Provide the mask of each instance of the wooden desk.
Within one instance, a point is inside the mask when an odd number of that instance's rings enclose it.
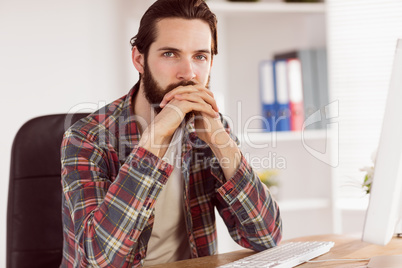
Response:
[[[335,242],[335,246],[331,250],[331,251],[313,260],[340,259],[368,259],[371,257],[381,255],[402,255],[402,238],[393,238],[391,242],[385,247],[362,242],[359,237],[355,236],[333,235],[322,235],[318,236],[304,237],[285,241],[283,242],[296,241],[331,241]],[[153,266],[147,266],[151,268],[212,268],[220,266],[250,255],[254,253],[253,251],[247,249],[238,251],[206,257]],[[300,268],[319,267],[335,267],[339,268],[360,267],[367,265],[368,261],[338,261],[334,262],[306,263],[296,267]]]

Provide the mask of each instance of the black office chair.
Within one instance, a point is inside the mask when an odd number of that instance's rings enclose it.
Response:
[[[60,114],[38,117],[33,119],[24,124],[17,133],[12,146],[7,218],[7,268],[40,267],[40,268],[59,267],[62,256],[62,244],[63,240],[62,233],[61,202],[61,178],[60,147],[64,131],[72,124],[88,114],[77,114],[71,115]]]

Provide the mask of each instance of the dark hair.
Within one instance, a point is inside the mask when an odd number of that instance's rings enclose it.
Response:
[[[217,55],[217,20],[215,14],[211,12],[204,0],[159,0],[152,4],[142,17],[137,35],[133,37],[130,41],[132,48],[136,46],[141,54],[147,55],[150,47],[156,38],[156,23],[165,18],[201,19],[209,24],[212,36],[212,44],[211,51],[213,55]]]

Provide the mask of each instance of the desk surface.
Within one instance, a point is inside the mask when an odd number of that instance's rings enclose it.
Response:
[[[318,236],[311,236],[288,240],[283,242],[298,241],[331,241],[335,242],[335,246],[331,250],[331,251],[313,260],[340,259],[368,259],[374,256],[383,255],[402,255],[402,238],[393,238],[391,242],[385,247],[362,242],[359,237],[355,236],[335,235],[322,235]],[[149,266],[149,268],[207,268],[205,267],[212,268],[220,266],[250,255],[255,252],[246,249],[238,251],[206,257],[153,266]],[[314,267],[335,267],[339,268],[360,267],[364,267],[369,261],[338,261],[334,262],[328,261],[330,262],[312,263],[306,263],[297,267],[303,268]]]

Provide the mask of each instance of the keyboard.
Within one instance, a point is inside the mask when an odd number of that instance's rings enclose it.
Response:
[[[248,268],[252,267],[265,268],[290,268],[310,260],[327,252],[334,246],[334,242],[289,242],[263,251],[228,264],[218,267],[223,268],[233,268],[237,267]]]

